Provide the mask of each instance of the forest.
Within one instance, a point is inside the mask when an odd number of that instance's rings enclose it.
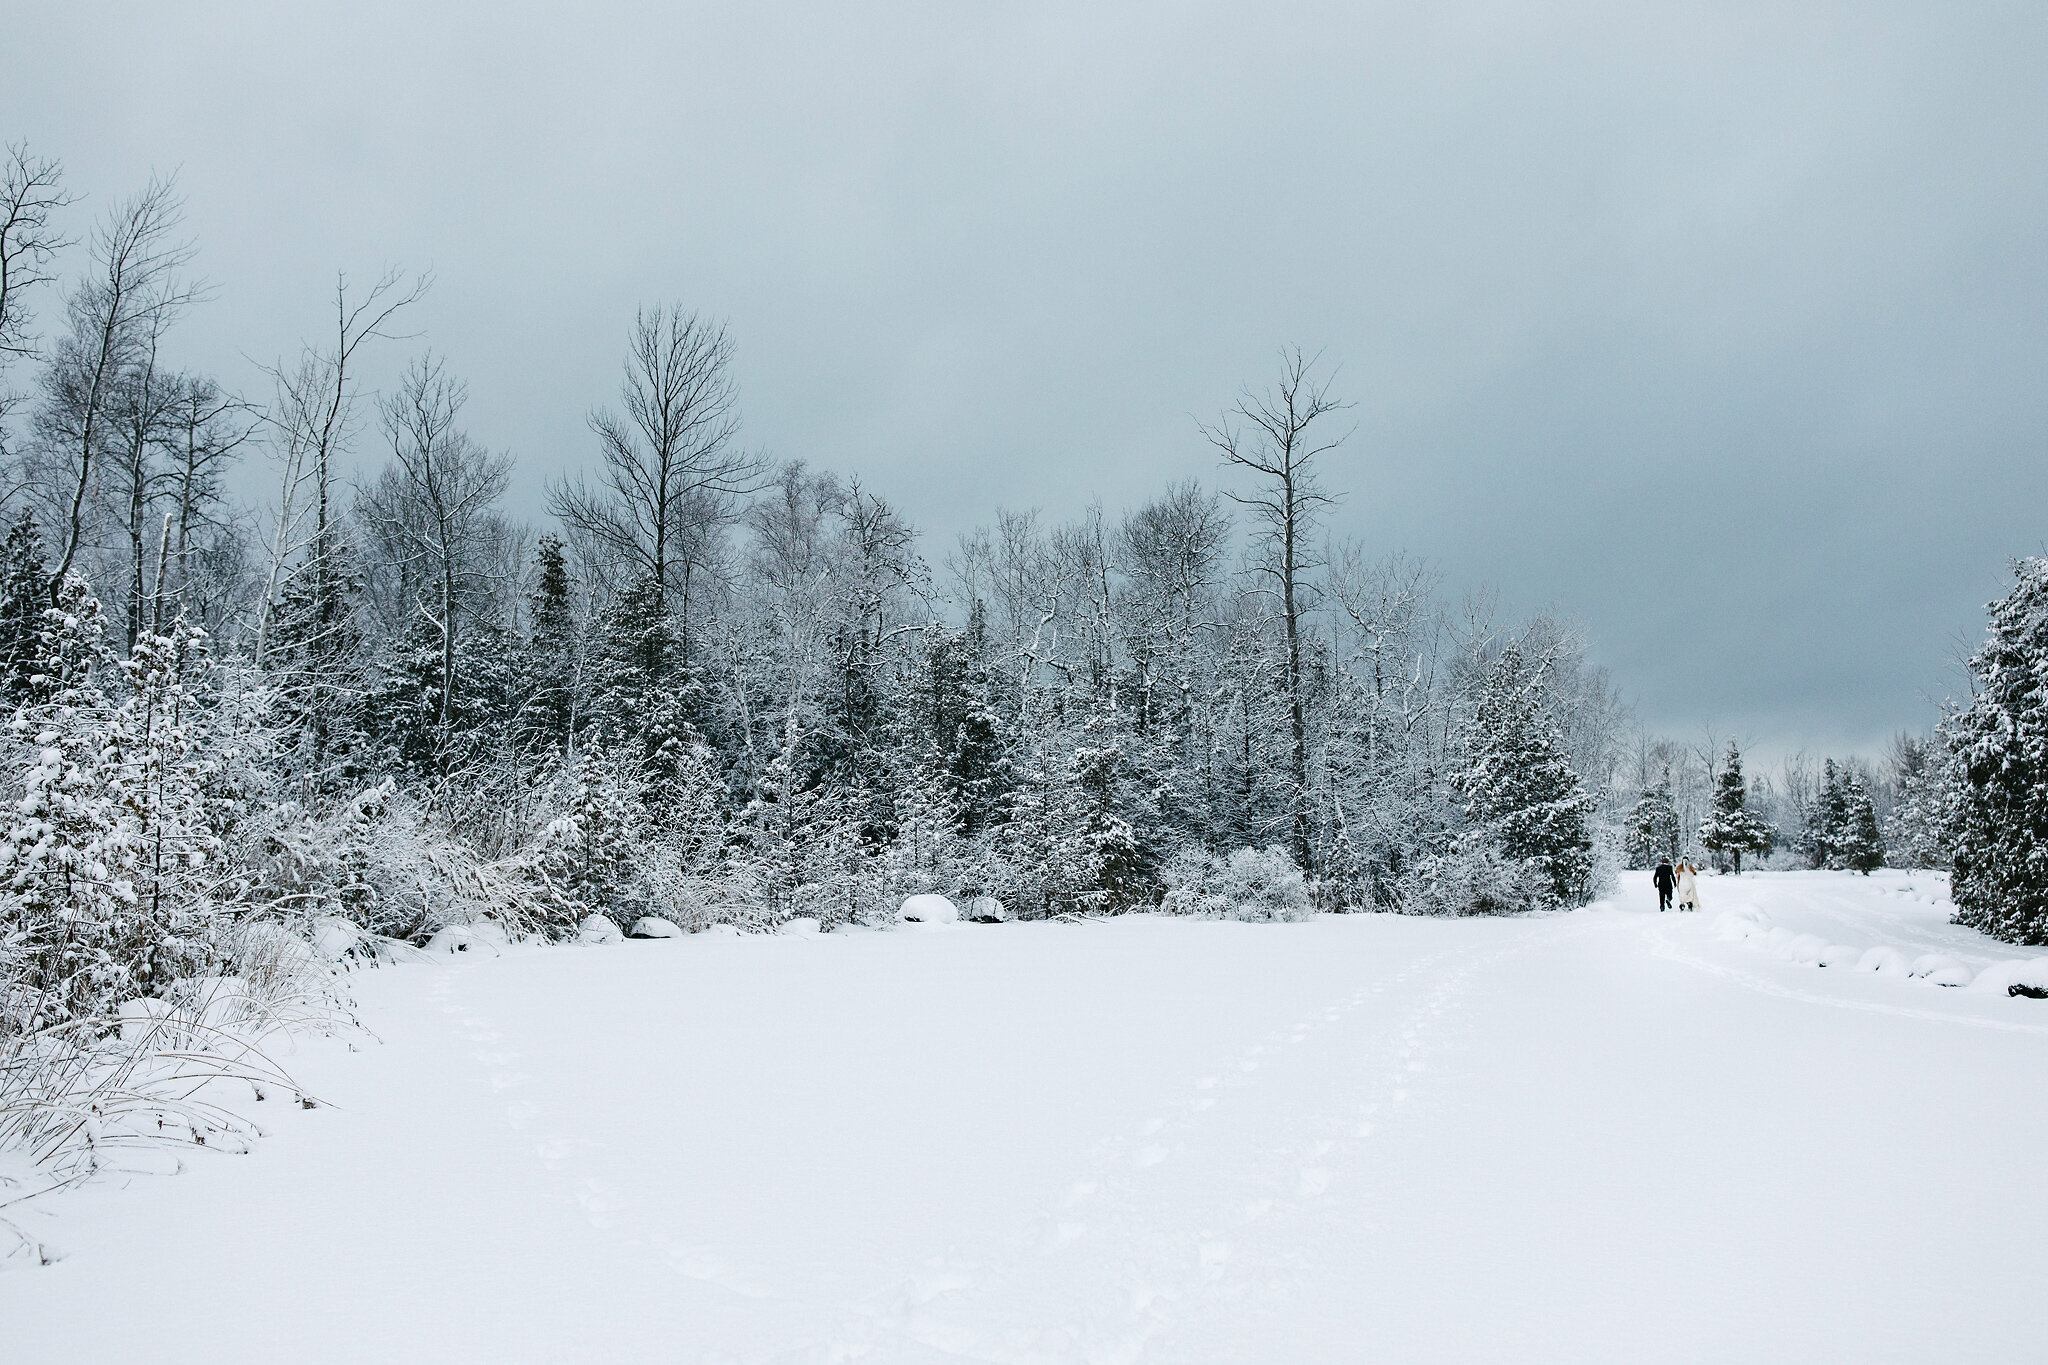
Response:
[[[1568,617],[1511,617],[1489,590],[1452,591],[1442,567],[1329,534],[1348,407],[1318,355],[1292,349],[1189,435],[1188,476],[1139,506],[1055,521],[1031,509],[992,508],[985,524],[937,548],[859,477],[749,447],[733,372],[736,332],[684,304],[650,303],[623,324],[619,387],[593,396],[581,473],[549,485],[541,527],[505,512],[515,461],[469,435],[463,377],[410,326],[426,277],[338,275],[320,332],[248,394],[176,363],[180,321],[206,304],[174,181],[159,180],[79,224],[60,165],[15,146],[0,187],[0,454],[10,477],[0,567],[0,689],[11,724],[0,758],[10,801],[0,840],[0,1032],[102,1028],[125,1004],[232,968],[251,943],[345,932],[406,943],[486,920],[509,934],[567,937],[657,920],[680,929],[890,923],[906,895],[938,891],[999,918],[1161,911],[1264,919],[1355,909],[1450,915],[1580,906],[1604,893],[1616,868],[1670,854],[1742,866],[1957,866],[1959,903],[1989,835],[1967,835],[1967,712],[1929,736],[1901,736],[1884,761],[1800,757],[1747,777],[1739,744],[1649,735]],[[371,357],[405,359],[398,382],[374,392],[363,379]],[[2041,933],[1999,909],[2008,937]]]

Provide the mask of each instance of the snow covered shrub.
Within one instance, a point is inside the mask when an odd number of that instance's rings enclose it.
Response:
[[[1206,917],[1264,921],[1301,919],[1312,910],[1307,881],[1284,848],[1272,846],[1264,848],[1240,848],[1224,858],[1193,847],[1182,849],[1159,872],[1168,889],[1160,907],[1168,913]]]
[[[1404,913],[1449,916],[1514,914],[1547,907],[1552,901],[1549,868],[1505,855],[1498,846],[1487,840],[1467,840],[1448,853],[1425,859],[1401,883],[1396,907]]]

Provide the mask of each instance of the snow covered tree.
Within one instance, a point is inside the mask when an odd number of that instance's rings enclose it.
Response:
[[[180,624],[169,637],[142,635],[124,665],[130,695],[117,707],[99,685],[100,674],[113,672],[101,606],[81,577],[68,574],[46,618],[34,697],[17,712],[13,728],[29,745],[22,794],[0,839],[0,873],[15,923],[8,948],[29,964],[21,998],[6,1003],[16,1027],[104,1015],[126,998],[160,994],[204,961],[210,949],[208,915],[194,879],[218,845],[206,821],[202,760],[193,752],[196,701],[181,675],[202,654],[197,633]]]
[[[1802,836],[1802,851],[1813,869],[1836,867],[1842,826],[1847,814],[1846,798],[1842,773],[1832,758],[1824,762],[1822,779],[1809,808]]]
[[[39,535],[31,518],[25,514],[14,522],[0,546],[0,705],[10,710],[25,701],[42,652],[43,613],[49,605],[48,578]]]
[[[1774,830],[1747,808],[1747,789],[1738,747],[1732,740],[1728,745],[1716,780],[1713,804],[1699,831],[1702,846],[1715,855],[1717,860],[1727,859],[1735,873],[1740,874],[1743,852],[1768,855],[1774,841]]]
[[[1852,773],[1843,785],[1844,817],[1837,834],[1835,865],[1841,869],[1868,874],[1885,863],[1885,850],[1874,805],[1861,779]]]
[[[1958,907],[1957,921],[2014,943],[2048,944],[2048,695],[2041,682],[2048,669],[2048,558],[2027,558],[2015,563],[2015,587],[1991,607],[1988,637],[1968,661],[1974,689],[1969,703],[1944,719],[1940,733],[1953,757],[1948,791],[1953,874],[1952,893]]]
[[[1895,738],[1887,767],[1894,798],[1884,833],[1886,844],[1900,866],[1936,869],[1948,865],[1945,831],[1945,765],[1949,756],[1939,740],[1902,734]]]
[[[1682,829],[1680,818],[1671,796],[1671,779],[1668,767],[1657,786],[1645,788],[1629,817],[1626,833],[1629,865],[1636,868],[1650,868],[1658,858],[1675,858],[1678,854]]]
[[[590,745],[577,754],[560,777],[560,808],[541,834],[540,867],[556,888],[591,910],[619,914],[633,877],[645,822],[642,800],[642,778],[632,757],[613,749]]]
[[[1517,645],[1506,648],[1484,681],[1468,739],[1468,759],[1455,784],[1466,800],[1467,842],[1481,842],[1537,872],[1549,900],[1562,904],[1583,904],[1592,891],[1593,851],[1591,820],[1595,804],[1562,752],[1561,735],[1544,708],[1543,669],[1529,670]]]

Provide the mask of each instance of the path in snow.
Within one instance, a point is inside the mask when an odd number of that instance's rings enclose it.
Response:
[[[1372,916],[1264,926],[1151,919],[576,947],[365,974],[357,989],[379,1045],[309,1045],[295,1069],[339,1108],[277,1114],[257,1154],[69,1196],[46,1215],[66,1260],[0,1276],[0,1359],[399,1361],[1094,1362],[1941,1360],[2028,1352],[2044,1268],[2038,1141],[2048,1109],[2048,1005],[1778,961],[1713,933],[1716,912],[1742,903],[1832,942],[1945,952],[1974,966],[2011,953],[1949,925],[1937,877],[1759,874],[1704,882],[1701,916],[1658,915],[1641,876],[1618,906],[1520,920],[1443,922]]]

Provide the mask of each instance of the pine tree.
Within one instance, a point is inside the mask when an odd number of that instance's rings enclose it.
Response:
[[[1874,806],[1862,781],[1852,774],[1844,785],[1844,818],[1839,831],[1836,852],[1836,865],[1842,869],[1868,874],[1885,863],[1885,850]]]
[[[1948,861],[1945,834],[1945,764],[1949,755],[1938,740],[1901,734],[1895,741],[1890,763],[1890,777],[1895,795],[1885,834],[1886,844],[1901,866],[1920,868],[1944,868]]]
[[[1672,800],[1670,771],[1667,767],[1658,785],[1645,789],[1629,817],[1627,826],[1629,862],[1632,867],[1648,868],[1659,858],[1676,858],[1682,831],[1680,816]]]
[[[632,877],[636,853],[644,821],[640,775],[632,758],[616,750],[590,745],[577,754],[562,778],[562,809],[543,832],[541,866],[558,888],[589,909],[618,914]]]
[[[12,725],[29,747],[23,794],[0,837],[0,873],[17,919],[9,947],[27,963],[26,996],[6,1002],[11,1025],[19,1028],[104,1016],[126,998],[159,994],[203,962],[210,948],[207,919],[189,882],[216,846],[206,823],[200,767],[191,749],[195,702],[179,674],[197,649],[196,633],[181,626],[169,637],[143,635],[126,665],[130,696],[117,708],[99,684],[99,675],[116,671],[105,641],[105,613],[83,579],[69,573],[44,617],[41,655],[30,701],[19,709]]]
[[[536,582],[528,604],[528,637],[521,655],[521,715],[522,747],[535,751],[566,753],[576,719],[576,650],[577,628],[565,544],[558,535],[543,535],[538,544]]]
[[[1813,869],[1837,867],[1837,850],[1847,810],[1841,772],[1832,758],[1824,762],[1821,786],[1808,813],[1803,835],[1803,851]]]
[[[1530,673],[1517,646],[1506,648],[1485,681],[1468,740],[1468,763],[1455,782],[1464,799],[1469,842],[1475,838],[1537,871],[1550,898],[1557,903],[1582,905],[1591,892],[1593,863],[1591,819],[1595,804],[1564,755],[1562,736],[1544,709],[1542,670]]]
[[[1991,605],[1988,638],[1968,662],[1975,688],[1970,704],[1944,719],[1940,733],[1953,758],[1947,789],[1956,921],[2014,943],[2048,944],[2048,696],[2041,683],[2048,670],[2048,559],[2030,557],[2015,564],[2016,584],[2006,597]]]
[[[1713,804],[1700,829],[1701,845],[1718,857],[1726,855],[1732,862],[1732,870],[1739,875],[1743,853],[1768,854],[1774,841],[1774,833],[1769,824],[1747,810],[1747,791],[1738,746],[1731,740],[1717,777]]]
[[[10,711],[27,699],[42,647],[43,614],[49,604],[48,591],[49,575],[44,560],[40,538],[30,516],[25,513],[12,525],[0,547],[0,707]]]
[[[1122,910],[1154,899],[1155,865],[1120,799],[1119,782],[1122,752],[1117,733],[1118,718],[1113,697],[1102,700],[1091,711],[1072,759],[1073,789],[1079,798],[1081,817],[1076,833],[1089,886],[1084,895],[1090,908]]]

